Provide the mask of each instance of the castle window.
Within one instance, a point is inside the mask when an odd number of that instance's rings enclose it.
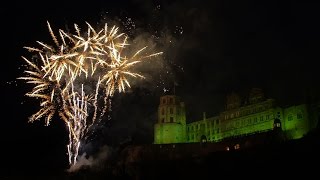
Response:
[[[254,123],[257,123],[257,117],[254,118]]]
[[[167,103],[166,102],[166,99],[163,99],[163,104]]]
[[[293,117],[291,113],[288,117],[288,121],[292,121],[293,119]]]
[[[219,120],[216,120],[216,125],[220,124],[219,123]]]
[[[170,117],[170,122],[172,123],[174,119],[172,118],[174,117]]]
[[[269,120],[270,119],[270,115],[268,115],[270,114],[266,115],[266,120]]]
[[[165,119],[163,117],[162,120],[163,124],[165,121]]]
[[[300,112],[298,113],[297,114],[297,119],[302,119],[302,113]]]
[[[173,98],[170,98],[169,100],[170,104],[173,104]]]
[[[161,114],[164,115],[164,108],[162,108],[162,110]]]
[[[173,114],[173,108],[170,108],[170,114]]]
[[[263,116],[260,116],[260,121],[263,121]]]

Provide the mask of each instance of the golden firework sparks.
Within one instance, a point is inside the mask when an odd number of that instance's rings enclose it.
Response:
[[[87,22],[88,27],[86,32],[82,34],[77,24],[74,24],[75,30],[74,34],[59,29],[59,36],[55,35],[49,22],[47,22],[50,35],[54,43],[54,46],[38,41],[40,48],[30,47],[23,47],[31,52],[35,52],[37,57],[31,60],[22,57],[28,66],[28,69],[24,71],[25,76],[18,78],[34,85],[31,91],[25,94],[27,96],[40,99],[40,105],[41,109],[30,117],[30,122],[44,118],[47,126],[56,112],[65,123],[68,128],[69,136],[68,152],[70,166],[76,163],[81,140],[85,137],[90,127],[95,123],[97,119],[101,119],[107,110],[111,108],[110,99],[116,91],[122,92],[131,87],[128,77],[141,78],[145,77],[137,72],[132,72],[132,67],[139,63],[143,62],[144,59],[160,55],[162,52],[144,56],[139,55],[148,47],[142,48],[136,52],[129,58],[122,55],[128,45],[128,37],[123,33],[119,33],[119,28],[113,25],[109,31],[107,23],[102,29],[96,30]],[[104,104],[102,108],[98,107],[99,99],[103,99]],[[89,83],[90,88],[86,88]]]

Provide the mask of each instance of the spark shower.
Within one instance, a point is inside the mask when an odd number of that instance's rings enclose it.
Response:
[[[60,29],[56,35],[51,27],[49,22],[47,22],[48,30],[55,45],[50,45],[40,41],[36,41],[39,47],[23,47],[33,54],[30,58],[22,57],[26,64],[24,72],[24,76],[18,78],[33,86],[32,90],[25,95],[40,100],[40,110],[29,117],[29,122],[33,122],[36,120],[44,119],[47,126],[56,112],[66,125],[69,133],[69,143],[67,146],[70,166],[76,164],[81,142],[87,136],[90,129],[94,124],[100,121],[111,108],[111,97],[117,92],[125,92],[127,88],[130,88],[130,78],[144,78],[144,76],[131,70],[135,65],[155,56],[162,54],[161,52],[146,55],[142,55],[144,50],[148,47],[138,47],[138,50],[131,54],[128,50],[128,36],[124,33],[119,33],[119,27],[114,26],[110,27],[105,23],[103,28],[96,30],[87,22],[88,29],[83,33],[77,24],[74,24],[74,34]]]

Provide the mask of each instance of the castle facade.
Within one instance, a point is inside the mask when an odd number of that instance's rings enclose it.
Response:
[[[174,95],[167,95],[160,97],[160,103],[158,109],[158,120],[154,127],[154,144],[194,143],[199,142],[218,142],[228,138],[251,135],[274,130],[276,128],[282,130],[287,139],[297,139],[301,138],[317,126],[319,115],[319,104],[300,104],[287,107],[281,107],[277,106],[274,99],[266,99],[261,89],[254,88],[251,91],[247,102],[243,103],[238,95],[234,93],[228,96],[225,109],[216,116],[207,118],[204,112],[203,119],[189,123],[186,122],[185,104],[180,98]]]

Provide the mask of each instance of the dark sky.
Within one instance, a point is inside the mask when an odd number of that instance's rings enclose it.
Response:
[[[1,57],[2,61],[1,82],[2,99],[1,152],[5,159],[2,163],[4,172],[10,174],[17,172],[23,173],[40,171],[49,172],[53,169],[65,169],[67,160],[66,152],[67,134],[63,121],[55,119],[49,127],[45,127],[43,122],[27,123],[28,117],[38,109],[38,102],[23,96],[30,88],[15,78],[22,75],[21,65],[23,64],[21,57],[30,55],[22,46],[33,46],[37,40],[51,43],[46,24],[47,19],[53,27],[64,29],[76,23],[82,25],[87,21],[93,25],[102,21],[118,22],[121,26],[131,18],[137,28],[127,33],[134,37],[140,33],[153,35],[159,39],[153,39],[155,43],[159,43],[159,50],[164,51],[163,68],[153,69],[145,83],[139,83],[127,94],[115,97],[113,109],[113,120],[104,124],[100,134],[96,138],[96,145],[117,143],[131,137],[143,142],[152,142],[152,126],[155,121],[159,96],[163,94],[163,87],[172,91],[174,82],[178,83],[176,93],[186,101],[188,122],[201,118],[202,111],[206,111],[209,116],[214,115],[223,109],[226,94],[235,92],[245,96],[252,87],[259,87],[263,89],[267,97],[275,98],[284,105],[301,101],[306,94],[320,90],[318,69],[320,32],[319,19],[319,4],[306,1],[278,1],[274,0],[262,1],[247,0],[239,1],[218,0],[152,1],[135,0],[121,1],[92,0],[85,2],[44,1],[40,3],[32,2],[19,2],[12,0],[1,7]]]

